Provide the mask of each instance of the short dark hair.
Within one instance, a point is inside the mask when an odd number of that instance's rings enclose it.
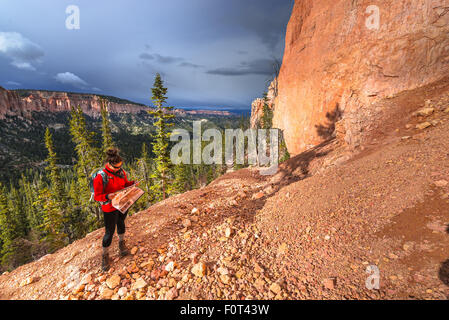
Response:
[[[119,154],[119,150],[116,148],[111,148],[106,151],[106,161],[104,161],[113,165],[117,164],[123,161],[123,160]]]

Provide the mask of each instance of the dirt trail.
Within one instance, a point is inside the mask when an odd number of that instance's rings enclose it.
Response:
[[[396,122],[389,119],[385,131],[374,130],[368,144],[356,154],[350,153],[337,140],[328,141],[282,164],[275,176],[260,176],[256,168],[245,169],[224,175],[206,187],[173,197],[131,217],[127,220],[128,242],[134,254],[122,259],[113,253],[113,268],[106,274],[99,272],[102,230],[98,230],[55,253],[0,277],[0,299],[308,299],[387,299],[406,298],[445,299],[449,297],[449,236],[446,229],[449,224],[449,99],[448,81],[444,80],[425,92],[412,91],[384,102],[386,106],[397,103],[403,112]],[[380,290],[366,289],[367,266],[376,266],[380,273]],[[435,110],[429,116],[416,116],[411,113],[424,105],[426,98]],[[429,127],[420,131],[415,125],[429,121]],[[117,241],[115,237],[111,251],[117,253]],[[21,283],[28,279],[30,284]]]

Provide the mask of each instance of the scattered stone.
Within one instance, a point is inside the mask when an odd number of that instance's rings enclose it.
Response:
[[[264,270],[257,262],[254,266],[254,271],[257,273],[263,273],[264,271]]]
[[[168,300],[172,300],[178,297],[178,290],[174,287],[169,290],[168,291],[165,296],[165,299]]]
[[[431,126],[431,123],[427,122],[424,122],[416,125],[416,129],[422,130],[427,128]]]
[[[270,289],[269,287],[270,291],[271,291],[275,294],[279,294],[281,292],[281,288],[279,284],[275,283],[273,283],[270,285]]]
[[[199,277],[203,277],[206,273],[206,269],[207,269],[206,265],[202,262],[199,262],[193,266],[191,271],[195,276]]]
[[[128,291],[127,287],[122,287],[118,290],[117,294],[121,297],[125,296],[128,292]]]
[[[145,268],[146,269],[151,270],[154,265],[154,262],[152,258],[149,258],[148,261],[144,262],[140,265],[141,268]]]
[[[199,261],[200,254],[197,252],[195,252],[190,255],[190,259],[191,259],[193,264],[197,264]]]
[[[333,290],[335,288],[336,282],[336,278],[328,278],[323,281],[323,284],[326,289]]]
[[[91,284],[93,279],[92,276],[92,274],[90,273],[88,274],[87,274],[82,278],[81,283],[82,284]]]
[[[146,281],[142,278],[141,277],[139,278],[134,282],[132,286],[132,290],[139,290],[145,288],[147,285]]]
[[[126,271],[129,273],[136,273],[140,270],[139,269],[134,261],[127,267],[126,266]]]
[[[230,276],[228,275],[222,275],[221,274],[220,279],[223,284],[229,284],[230,280]]]
[[[409,251],[412,247],[414,245],[407,243],[406,242],[403,246],[403,250],[405,251]]]
[[[404,136],[400,138],[403,140],[407,140],[411,138],[411,136]]]
[[[106,287],[102,287],[100,290],[100,299],[105,300],[109,300],[114,295],[114,291]]]
[[[237,197],[241,199],[247,198],[245,197],[247,196],[245,192],[246,191],[241,190],[237,193]]]
[[[138,249],[137,247],[133,247],[131,250],[131,254],[134,255],[137,253]]]
[[[444,111],[445,113],[449,113],[449,107],[447,107]]]
[[[70,262],[74,257],[73,255],[63,261],[63,263],[64,265]]]
[[[245,275],[245,271],[241,269],[237,271],[235,275],[238,279],[240,279]]]
[[[20,283],[20,287],[23,287],[36,282],[40,279],[37,277],[29,277],[27,278]]]
[[[172,261],[170,262],[165,266],[165,270],[168,272],[170,272],[174,271],[175,267],[175,262]]]
[[[264,291],[265,283],[264,279],[258,278],[254,283],[255,288],[259,291],[262,292]]]
[[[190,227],[192,225],[191,220],[186,218],[186,220],[185,218],[182,222],[182,225],[186,228]]]
[[[444,180],[438,180],[440,181],[435,181],[434,184],[438,187],[444,187],[448,185],[448,181]]]
[[[278,250],[278,254],[285,254],[288,250],[288,245],[286,243],[282,243],[279,247]]]
[[[221,275],[227,275],[229,274],[229,270],[228,269],[224,267],[221,267],[217,269],[217,272]]]
[[[264,192],[259,192],[255,194],[254,193],[253,199],[256,200],[263,198],[265,196]]]
[[[396,254],[392,253],[389,253],[388,257],[391,259],[398,259],[399,258]]]
[[[195,214],[195,215],[199,214],[199,210],[197,208],[193,208],[191,212],[191,214]]]
[[[230,238],[233,232],[233,230],[229,227],[228,226],[225,230],[225,236],[228,238]]]
[[[80,284],[74,291],[73,293],[76,294],[78,294],[84,291],[86,286],[84,285],[86,284]]]
[[[415,114],[419,116],[421,116],[425,117],[429,116],[433,114],[435,110],[433,107],[426,107],[419,109]]]
[[[107,286],[111,289],[115,289],[116,287],[120,285],[121,280],[120,276],[116,275],[112,275],[114,276],[109,277],[106,281]]]

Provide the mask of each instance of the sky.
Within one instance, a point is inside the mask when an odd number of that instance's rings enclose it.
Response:
[[[146,104],[151,106],[151,90],[156,72],[160,73],[167,88],[168,104],[182,108],[249,109],[252,100],[262,96],[274,74],[276,61],[281,62],[285,43],[285,31],[294,4],[292,0],[87,0],[0,0],[0,86],[9,89],[38,89],[92,93],[115,96]]]

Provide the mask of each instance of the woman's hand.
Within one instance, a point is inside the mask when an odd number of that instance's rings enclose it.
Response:
[[[108,194],[107,197],[109,200],[113,200],[113,198],[117,195],[112,193],[110,194]]]

